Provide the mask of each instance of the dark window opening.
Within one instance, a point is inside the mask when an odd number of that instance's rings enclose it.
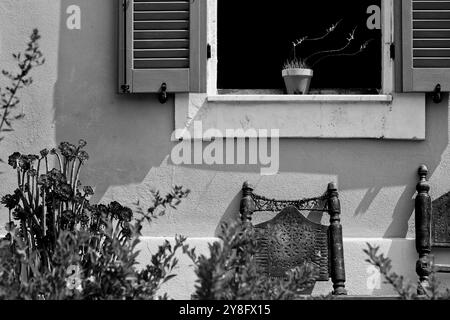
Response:
[[[304,57],[318,51],[336,49],[345,45],[347,36],[356,26],[355,39],[346,51],[350,53],[358,50],[363,42],[370,40],[368,47],[361,53],[355,56],[338,56],[324,59],[314,67],[314,76],[311,83],[311,93],[378,93],[381,88],[382,70],[382,35],[381,28],[374,28],[373,13],[368,13],[368,8],[374,5],[381,9],[381,0],[309,1],[279,0],[275,1],[235,0],[218,0],[218,88],[224,92],[232,90],[259,89],[263,92],[269,89],[283,90],[284,86],[281,70],[284,62],[292,56],[292,42],[305,36],[316,37],[323,35],[330,26],[341,20],[335,31],[323,40],[308,43],[296,53]],[[372,24],[367,25],[369,18]]]

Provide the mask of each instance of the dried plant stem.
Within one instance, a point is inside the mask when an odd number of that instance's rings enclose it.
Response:
[[[43,193],[42,197],[43,205],[43,215],[42,222],[43,236],[46,237],[47,231],[46,219],[47,215],[47,206],[45,205],[46,201],[46,194],[45,189],[44,187],[42,191]]]
[[[3,112],[2,119],[0,123],[0,132],[2,132],[4,126],[7,120],[7,119],[12,103],[16,96],[16,94],[24,78],[24,74],[22,73],[12,89],[10,91],[10,97],[6,104],[3,107],[4,111]],[[29,67],[30,63],[29,61],[28,64],[27,68]]]
[[[325,59],[330,57],[345,56],[355,56],[362,52],[362,50],[358,50],[357,52],[351,53],[345,53],[339,54],[327,55],[323,57],[322,57],[315,62],[312,66],[313,67],[320,62]]]
[[[354,35],[356,30],[356,27],[351,34],[350,34],[348,39],[346,45],[338,49],[330,50],[326,50],[317,52],[311,55],[304,59],[304,63],[307,64],[310,59],[319,55],[324,54],[336,54],[336,55],[341,52],[348,48],[354,39]],[[318,63],[316,62],[311,66],[313,66]],[[332,55],[327,55],[330,56]]]

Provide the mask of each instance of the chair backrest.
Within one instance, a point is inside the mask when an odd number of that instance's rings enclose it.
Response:
[[[416,188],[417,194],[415,201],[415,218],[416,240],[416,249],[419,255],[419,258],[416,264],[416,271],[419,277],[418,294],[425,294],[424,287],[428,286],[429,279],[433,266],[435,272],[450,273],[450,265],[436,264],[432,265],[430,258],[431,251],[433,247],[450,248],[450,192],[433,201],[429,193],[430,186],[427,180],[428,176],[428,169],[425,165],[421,165],[418,172],[420,178]]]
[[[260,247],[256,256],[256,260],[262,272],[271,277],[284,277],[287,271],[306,262],[316,265],[318,269],[317,281],[327,281],[331,278],[333,283],[334,295],[345,295],[345,273],[343,249],[342,227],[340,223],[340,204],[335,183],[330,183],[325,195],[314,198],[295,200],[283,200],[271,199],[255,194],[254,189],[249,183],[243,183],[243,195],[240,208],[241,220],[247,223],[251,223],[253,214],[259,212],[272,212],[277,213],[275,217],[268,221],[254,226],[258,243]],[[327,212],[330,216],[330,225],[328,226],[312,222],[303,215],[303,211],[310,212]]]

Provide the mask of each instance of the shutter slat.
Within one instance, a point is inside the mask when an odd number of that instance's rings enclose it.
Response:
[[[135,41],[134,44],[134,49],[168,49],[185,48],[189,48],[189,40],[178,40],[174,39],[176,40],[143,40]]]
[[[140,22],[135,22],[134,25],[134,29],[137,30],[174,30],[185,29],[187,30],[189,26],[189,21],[182,20],[178,21],[176,20],[172,20],[170,21],[162,21]]]
[[[413,6],[414,10],[450,10],[450,1],[414,1]]]
[[[450,11],[415,11],[413,14],[413,19],[422,20],[426,20],[433,19],[431,20],[442,19],[449,19],[450,17]]]
[[[134,0],[135,3],[143,3],[141,2],[148,3],[159,3],[164,2],[171,3],[180,2],[184,2],[189,3],[189,0],[179,1],[181,0],[150,0],[152,1],[144,0]]]
[[[134,9],[136,11],[164,11],[189,10],[189,3],[187,2],[153,2],[151,3],[147,3],[135,4]]]
[[[414,57],[450,57],[450,49],[445,49],[427,48],[423,48],[421,49],[415,49],[413,53],[414,55]]]
[[[189,50],[187,49],[169,49],[165,50],[157,49],[150,49],[148,50],[135,50],[134,53],[134,58],[141,58],[139,59],[146,58],[189,58]]]
[[[416,29],[450,29],[450,21],[444,20],[418,20],[413,22],[413,28]]]
[[[450,48],[450,39],[414,39],[413,44],[414,48]]]
[[[167,39],[189,39],[189,32],[186,30],[159,30],[157,31],[138,31],[134,32],[134,39],[136,40]]]
[[[413,34],[413,36],[415,39],[420,38],[450,38],[450,30],[415,30]]]
[[[189,11],[154,11],[152,12],[139,12],[134,14],[134,17],[135,21],[142,21],[163,20],[186,20],[186,22],[189,18]]]
[[[187,59],[151,59],[139,60],[135,59],[134,63],[136,69],[149,69],[172,68],[188,68],[189,66],[189,60]]]
[[[449,58],[439,59],[432,59],[426,58],[428,59],[414,59],[413,67],[417,68],[450,68],[450,60]]]

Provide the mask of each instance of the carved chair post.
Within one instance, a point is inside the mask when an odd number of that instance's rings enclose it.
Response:
[[[241,220],[244,224],[249,223],[251,223],[252,217],[252,215],[255,210],[255,204],[253,200],[252,195],[254,188],[252,185],[247,182],[246,181],[243,185],[242,190],[242,198],[240,204],[240,212]]]
[[[340,201],[339,201],[337,188],[335,183],[330,183],[328,186],[328,207],[330,215],[329,240],[330,242],[330,252],[332,261],[331,266],[331,276],[334,290],[333,295],[346,295],[345,283],[346,279],[345,275],[344,258],[343,243],[342,226],[340,222]]]
[[[416,265],[416,271],[419,277],[419,284],[417,292],[420,295],[425,294],[425,289],[429,283],[429,277],[431,273],[431,266],[429,256],[431,252],[431,213],[432,207],[431,198],[429,194],[430,186],[427,180],[428,171],[427,166],[423,165],[419,168],[418,172],[420,180],[416,188],[418,193],[415,202],[416,245],[416,249],[419,255],[419,258]]]

